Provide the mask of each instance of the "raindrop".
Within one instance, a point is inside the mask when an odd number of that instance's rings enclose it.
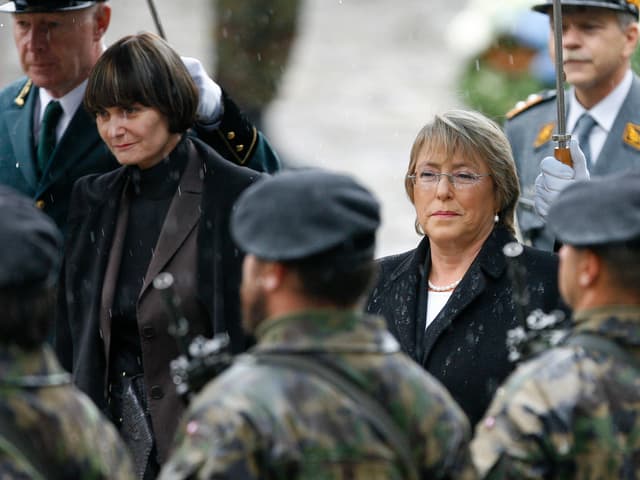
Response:
[[[475,61],[475,67],[476,71],[480,71],[480,61],[481,60],[477,59]]]
[[[18,168],[19,168],[19,162],[16,162],[15,167]]]

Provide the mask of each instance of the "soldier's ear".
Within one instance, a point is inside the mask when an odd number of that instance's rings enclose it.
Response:
[[[260,273],[260,283],[263,288],[268,291],[274,291],[282,284],[286,269],[281,263],[275,262],[268,262],[264,263]]]
[[[591,286],[603,276],[603,266],[601,258],[590,250],[586,250],[583,252],[582,259],[579,268],[580,273],[578,277],[578,281],[581,287],[585,288]]]

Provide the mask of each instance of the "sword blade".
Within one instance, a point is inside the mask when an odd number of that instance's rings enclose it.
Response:
[[[568,148],[568,139],[566,133],[566,117],[564,87],[565,76],[563,66],[562,29],[562,15],[561,0],[553,0],[553,29],[555,57],[556,89],[557,111],[557,131],[556,138],[559,148]]]

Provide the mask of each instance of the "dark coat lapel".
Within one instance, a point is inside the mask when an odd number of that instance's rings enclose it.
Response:
[[[483,293],[487,284],[487,275],[497,279],[507,265],[504,256],[499,254],[503,245],[510,241],[509,234],[501,228],[495,228],[483,246],[478,255],[443,308],[425,332],[424,339],[424,351],[421,364],[426,365],[430,354],[439,338],[443,333],[467,307]],[[426,270],[426,278],[428,278],[429,266]]]
[[[154,279],[162,270],[189,234],[197,224],[200,218],[200,208],[202,188],[203,183],[199,174],[202,167],[202,160],[197,154],[191,143],[186,143],[189,147],[188,162],[177,191],[172,200],[146,274],[140,296],[142,296]]]
[[[419,358],[417,349],[419,342],[416,332],[420,329],[418,317],[416,314],[419,287],[421,282],[425,251],[424,243],[421,243],[416,249],[384,260],[380,266],[382,270],[381,277],[386,278],[385,282],[374,289],[368,302],[367,309],[369,313],[382,315],[387,322],[388,328],[399,341],[404,351],[415,360]],[[389,274],[384,270],[389,269]],[[424,320],[421,327],[424,328]]]
[[[640,167],[640,151],[624,142],[625,132],[628,124],[640,125],[640,79],[634,74],[631,88],[617,115],[593,170],[592,174],[601,175],[618,171],[628,170],[631,166]]]
[[[108,254],[108,259],[104,276],[104,281],[102,290],[100,314],[100,325],[104,344],[105,354],[107,361],[107,371],[110,348],[111,326],[111,317],[110,312],[112,307],[119,270],[121,264],[122,254],[127,228],[129,211],[128,198],[126,194],[128,182],[125,181],[118,208],[115,213],[117,216],[115,223],[115,228],[112,237],[111,248]]]
[[[57,182],[70,168],[77,167],[76,163],[82,161],[85,156],[96,149],[96,144],[101,143],[102,141],[95,126],[95,121],[86,111],[81,104],[73,117],[63,136],[58,143],[52,155],[51,161],[43,174],[38,187],[37,195],[39,195],[53,184]],[[105,150],[105,156],[107,146],[101,145]]]
[[[25,105],[21,107],[16,106],[4,114],[7,125],[11,132],[10,139],[15,153],[15,157],[20,163],[20,171],[29,185],[35,190],[38,182],[38,175],[36,170],[35,149],[35,142],[33,134],[33,121],[38,89],[34,87],[28,96]]]

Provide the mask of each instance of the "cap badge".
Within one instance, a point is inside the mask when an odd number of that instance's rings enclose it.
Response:
[[[534,142],[534,148],[538,148],[550,141],[552,137],[555,123],[553,122],[543,125],[538,134]]]
[[[623,136],[623,141],[627,144],[640,151],[640,125],[634,124],[630,122],[626,124]]]

